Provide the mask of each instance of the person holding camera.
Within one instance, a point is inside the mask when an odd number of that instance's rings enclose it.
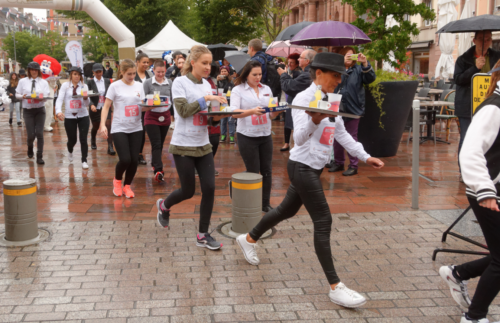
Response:
[[[340,93],[342,96],[341,103],[346,113],[362,116],[365,112],[365,92],[364,85],[367,85],[375,81],[376,75],[365,55],[361,53],[357,54],[353,48],[349,47],[344,47],[339,52],[344,58],[344,62],[347,75],[343,75],[341,84],[335,89],[335,93]],[[344,148],[339,142],[334,142],[334,158],[328,166],[330,172],[334,172],[343,171],[345,160]],[[360,119],[344,118],[345,127],[349,134],[357,141],[358,127]],[[348,153],[350,163],[348,169],[341,174],[344,176],[350,176],[358,174],[358,158]]]

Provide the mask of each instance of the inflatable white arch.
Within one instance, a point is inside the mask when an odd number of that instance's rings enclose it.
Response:
[[[117,41],[119,49],[119,55],[120,59],[128,58],[135,59],[135,36],[101,1],[97,0],[0,0],[0,7],[36,8],[41,9],[69,10],[80,11],[84,11],[90,15],[107,33]]]

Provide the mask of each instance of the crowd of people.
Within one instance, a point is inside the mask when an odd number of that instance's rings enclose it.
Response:
[[[274,97],[291,105],[307,107],[313,98],[326,101],[331,93],[341,95],[340,110],[358,116],[365,115],[365,85],[372,83],[377,77],[366,56],[350,47],[344,47],[336,53],[307,49],[275,64],[274,58],[262,52],[262,42],[256,38],[248,43],[248,52],[251,58],[241,69],[235,70],[228,61],[214,62],[212,54],[205,46],[194,46],[187,55],[179,51],[172,54],[173,64],[169,66],[162,60],[151,61],[145,53],[139,53],[134,61],[126,58],[120,62],[115,80],[109,63],[92,65],[93,77],[85,79],[81,67],[71,67],[67,83],[50,85],[41,76],[40,64],[32,62],[18,74],[11,73],[7,92],[11,99],[9,125],[13,125],[15,112],[18,127],[24,122],[27,133],[27,158],[35,158],[34,144],[37,140],[36,163],[43,166],[44,133],[47,129],[45,100],[54,94],[55,117],[64,123],[67,140],[67,158],[72,163],[75,144],[80,143],[82,169],[88,169],[88,133],[91,132],[91,149],[97,149],[97,133],[107,139],[107,154],[118,155],[111,193],[118,197],[135,198],[132,185],[138,166],[148,164],[143,152],[147,136],[151,144],[151,164],[154,180],[159,183],[164,181],[162,155],[168,131],[173,130],[168,152],[172,154],[181,187],[156,202],[158,224],[166,229],[170,227],[170,212],[180,203],[193,197],[198,175],[202,194],[196,246],[218,251],[224,246],[214,238],[209,231],[215,196],[215,176],[214,158],[220,142],[237,143],[246,171],[262,175],[262,211],[266,214],[251,231],[236,238],[245,259],[252,265],[258,265],[257,243],[264,233],[281,222],[296,215],[304,205],[313,221],[314,248],[330,286],[329,296],[332,302],[352,309],[366,304],[366,298],[343,284],[335,270],[330,243],[332,218],[320,178],[325,166],[331,172],[343,171],[344,176],[357,175],[359,159],[378,170],[385,166],[382,161],[369,155],[357,140],[359,119],[335,117],[325,113],[291,109],[275,112],[264,110]],[[486,316],[488,308],[500,289],[498,270],[497,238],[495,233],[498,228],[498,156],[493,149],[500,147],[498,132],[500,120],[500,65],[498,53],[488,49],[492,34],[485,32],[474,37],[475,47],[459,58],[455,75],[461,95],[466,97],[468,82],[474,73],[493,70],[492,81],[487,100],[476,109],[472,120],[460,112],[466,103],[456,107],[461,119],[460,162],[464,179],[468,185],[467,196],[482,229],[491,252],[490,256],[458,266],[443,266],[439,273],[447,283],[456,302],[469,309],[460,322],[488,323]],[[275,208],[271,205],[273,144],[271,120],[277,120],[283,115],[285,139],[280,151],[290,151],[287,169],[290,185],[282,202]],[[475,297],[471,301],[466,288],[466,280],[482,275]],[[238,114],[222,114],[209,117],[204,113],[221,105]],[[163,104],[159,106],[145,105],[146,98],[158,94]],[[344,171],[346,150],[349,158],[349,168]]]

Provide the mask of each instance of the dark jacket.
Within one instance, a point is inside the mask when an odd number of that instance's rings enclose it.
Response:
[[[110,67],[107,71],[106,68],[104,68],[103,75],[104,78],[112,79],[113,78],[113,74],[114,72],[112,68]]]
[[[334,92],[342,94],[342,99],[341,101],[344,108],[344,112],[362,116],[365,112],[365,91],[364,86],[375,81],[376,75],[368,61],[368,67],[366,68],[362,67],[362,65],[356,64],[347,70],[347,74],[342,76],[341,84],[338,85]]]
[[[267,63],[272,61],[273,60],[272,56],[268,55],[261,51],[259,51],[250,59],[253,60],[260,62],[262,66],[262,80],[264,80],[263,84],[264,83],[265,84],[267,80]]]
[[[146,80],[153,77],[154,76],[152,72],[148,70],[145,71]],[[134,79],[136,81],[142,83],[142,82],[141,78],[140,78],[138,73],[137,73]]]
[[[16,91],[17,85],[16,87],[12,87],[9,81],[9,85],[8,85],[6,90],[7,92],[7,94],[11,100],[11,102],[15,103],[20,101],[22,100],[17,99],[16,96]],[[12,95],[12,96],[10,95],[11,93]],[[11,74],[12,76],[12,73]]]
[[[455,114],[459,117],[471,118],[471,107],[472,103],[471,90],[471,84],[472,76],[477,73],[480,73],[480,69],[477,68],[475,62],[475,52],[476,46],[473,46],[463,54],[457,58],[454,73],[454,81],[457,87],[456,89],[455,104]],[[495,65],[500,58],[500,52],[490,48],[488,51],[490,67],[488,68],[491,69]]]
[[[222,88],[224,89],[224,93],[227,93],[229,89],[229,87],[233,88],[234,86],[233,82],[230,82],[226,77],[226,79],[219,81],[217,81],[217,88]]]
[[[181,70],[175,65],[174,65],[168,69],[166,74],[166,77],[173,81],[178,77],[181,77]],[[172,69],[171,70],[169,74],[168,70]]]
[[[97,86],[94,80],[94,78],[92,78],[88,80],[87,85],[88,89],[93,91],[95,93],[99,93]],[[91,105],[97,106],[99,102],[99,96],[95,96],[89,98],[91,102],[90,106]],[[110,85],[110,80],[107,78],[103,78],[104,80],[105,88],[105,92],[104,96],[106,96],[108,89]]]
[[[311,85],[312,81],[309,70],[311,69],[309,65],[305,67],[304,71],[293,78],[289,74],[285,73],[281,73],[280,80],[281,88],[288,96],[287,103],[291,104],[296,95],[301,92],[307,89]]]
[[[175,67],[175,64],[174,64],[168,68],[166,72],[166,75],[164,75],[168,78],[171,78],[171,75]]]

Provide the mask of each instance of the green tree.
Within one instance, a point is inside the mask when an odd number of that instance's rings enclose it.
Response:
[[[197,41],[208,44],[222,43],[226,43],[230,42],[240,44],[246,44],[250,39],[262,37],[263,23],[259,7],[262,8],[265,0],[194,0],[191,8],[192,12],[192,25],[191,32]]]
[[[255,1],[252,7],[248,9],[255,11],[256,14],[260,16],[263,26],[265,32],[264,37],[268,44],[272,42],[279,34],[283,30],[282,26],[284,21],[286,17],[290,14],[293,1],[279,0],[267,0],[263,1]]]
[[[82,48],[83,54],[87,56],[88,59],[97,62],[102,62],[105,57],[113,57],[118,61],[118,47],[116,41],[106,34],[104,34],[105,36],[94,30],[91,30],[91,32],[86,34],[83,38],[82,43]]]
[[[433,10],[427,7],[425,3],[416,4],[413,0],[342,0],[343,3],[351,5],[357,17],[353,24],[362,30],[372,39],[371,43],[363,45],[365,54],[376,61],[381,68],[383,60],[390,62],[394,67],[398,67],[401,62],[406,61],[406,55],[407,49],[412,42],[411,38],[418,35],[420,31],[417,24],[411,22],[408,18],[412,16],[419,15],[424,20],[435,20],[435,14]],[[386,29],[386,21],[391,14],[394,20],[399,24]],[[389,56],[392,50],[396,59],[395,61],[390,61]]]
[[[14,49],[14,42],[13,33],[9,33],[3,41],[2,49],[8,53],[9,57],[13,59],[17,56],[17,60],[24,68],[37,54],[46,54],[53,57],[59,61],[63,60],[66,56],[65,49],[66,39],[57,33],[48,31],[45,36],[41,38],[31,34],[29,31],[15,32],[16,45],[15,52]]]

